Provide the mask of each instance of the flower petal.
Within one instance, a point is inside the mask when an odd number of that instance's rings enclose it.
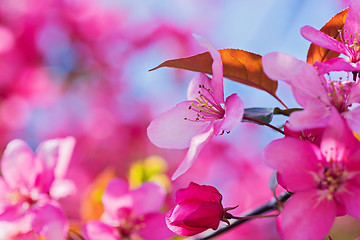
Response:
[[[358,34],[360,34],[360,23],[359,25],[360,17],[360,2],[358,1],[351,1],[349,8],[348,14],[345,22],[344,29],[344,36],[345,40],[349,40],[349,44],[353,44],[356,37],[358,44],[359,40]]]
[[[197,135],[204,132],[209,126],[209,122],[205,122],[195,121],[197,117],[196,112],[190,109],[191,103],[198,104],[197,102],[191,101],[185,101],[178,104],[173,108],[154,119],[150,124],[147,129],[148,136],[151,142],[155,144],[156,146],[164,148],[168,148],[183,149],[189,147],[191,142],[192,138]],[[187,120],[183,119],[187,117]]]
[[[296,193],[286,202],[280,216],[279,227],[280,234],[283,240],[319,240],[324,238],[329,232],[336,216],[336,206],[334,201],[322,196],[324,194],[319,190],[314,190]]]
[[[165,218],[166,213],[155,213],[151,214],[146,214],[144,221],[140,224],[145,226],[144,227],[139,229],[138,233],[142,239],[151,240],[162,240],[169,239],[174,236],[174,233],[170,231],[168,227],[166,225],[164,220]],[[156,231],[153,230],[156,229]]]
[[[133,202],[133,207],[132,209],[136,217],[140,217],[146,215],[146,214],[155,213],[159,211],[159,210],[162,206],[164,202],[166,194],[165,189],[157,184],[152,182],[145,182],[138,188],[131,191],[130,194],[132,196]],[[146,199],[146,201],[143,200]]]
[[[119,178],[117,178],[110,181],[107,186],[102,197],[102,202],[104,206],[105,211],[114,219],[116,219],[118,214],[118,209],[121,208],[130,208],[130,210],[133,206],[133,200],[129,193],[129,187],[127,182]]]
[[[262,57],[263,67],[266,75],[272,79],[277,80],[281,80],[286,82],[291,85],[296,99],[300,105],[305,106],[307,102],[312,101],[321,101],[329,105],[328,95],[323,86],[323,81],[326,81],[326,79],[318,73],[316,69],[313,66],[295,58],[290,55],[283,53],[279,53],[275,52],[273,53],[269,53]]]
[[[342,190],[338,191],[337,192],[336,198],[344,207],[345,205],[346,213],[354,217],[359,219],[360,217],[360,210],[359,206],[360,198],[360,186],[356,184],[355,184],[350,180],[345,183]]]
[[[47,204],[35,210],[35,217],[32,223],[32,226],[35,232],[43,236],[47,239],[57,240],[61,240],[65,239],[68,232],[68,228],[69,228],[66,216],[64,214],[60,208],[51,204]]]
[[[340,42],[326,34],[310,26],[307,25],[301,28],[301,34],[304,38],[317,45],[343,54],[347,55],[348,51],[347,53],[346,46],[341,42]]]
[[[184,159],[179,166],[173,175],[171,179],[174,180],[186,172],[192,165],[200,152],[205,145],[211,140],[214,135],[214,129],[211,125],[210,129],[193,137],[191,140],[191,143],[187,153]]]
[[[289,120],[290,123],[293,130],[297,130],[301,131],[302,130],[312,128],[318,128],[325,127],[327,124],[330,113],[329,109],[328,109],[320,103],[321,105],[317,104],[314,102],[306,104],[307,107],[303,110],[294,112],[290,115]]]
[[[225,114],[223,120],[218,122],[221,123],[218,128],[217,130],[216,127],[217,123],[215,123],[215,135],[217,135],[221,130],[230,131],[236,127],[241,123],[244,113],[244,108],[242,100],[236,95],[238,94],[233,94],[228,97],[227,98],[225,104]]]
[[[316,62],[315,61],[314,66],[316,66],[319,73],[319,74],[323,74],[328,73],[332,71],[348,71],[346,72],[355,71],[359,71],[360,69],[356,67],[355,67],[345,59],[343,58],[337,57],[339,58],[333,58],[328,60],[324,62]]]
[[[342,114],[345,118],[350,128],[357,133],[360,133],[360,106],[353,109],[351,111],[343,112]]]
[[[120,237],[115,228],[108,225],[99,221],[88,221],[82,228],[82,232],[86,240],[120,240]]]
[[[224,99],[223,80],[223,66],[220,53],[219,53],[213,45],[207,40],[199,35],[193,34],[193,35],[199,43],[202,46],[208,49],[213,59],[212,70],[212,76],[213,74],[212,80],[212,84],[214,93],[217,99],[221,100],[223,103]]]
[[[342,161],[348,158],[350,154],[360,148],[360,144],[358,140],[354,136],[352,132],[345,121],[340,115],[335,108],[332,108],[331,115],[329,119],[328,126],[325,128],[320,146],[321,151],[326,158],[328,162],[335,161]]]
[[[43,192],[49,192],[52,184],[55,178],[61,178],[65,176],[75,142],[75,138],[70,137],[63,139],[54,139],[43,142],[39,145],[36,151],[36,160],[40,165],[40,170],[39,175],[37,179],[37,184]]]
[[[24,141],[16,139],[10,142],[7,146],[2,157],[1,164],[1,169],[5,180],[10,188],[14,189],[18,189],[22,187],[28,188],[32,188],[34,185],[37,172],[36,164],[34,158],[34,153]],[[30,168],[33,171],[29,171]]]
[[[199,199],[199,200],[216,202],[220,203],[222,199],[222,196],[216,188],[212,186],[206,185],[200,185],[196,183],[192,182],[191,181],[189,185],[187,188],[179,189],[176,193],[176,200],[175,198],[176,203],[179,203],[186,200],[191,199]]]
[[[199,91],[208,98],[212,99],[208,91],[204,91],[207,89],[212,89],[211,80],[206,74],[202,73],[195,75],[191,81],[190,81],[187,92],[187,96],[188,100],[197,101],[197,99],[195,99],[199,97]]]
[[[311,143],[292,138],[286,138],[272,141],[264,150],[264,162],[274,169],[276,169],[281,176],[281,182],[283,182],[290,191],[301,191],[313,188],[317,186],[317,182],[314,179],[313,173],[317,173],[320,167],[318,165],[321,154],[317,146]]]

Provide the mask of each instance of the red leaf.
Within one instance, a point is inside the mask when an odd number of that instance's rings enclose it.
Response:
[[[223,49],[218,51],[220,52],[223,63],[223,75],[227,78],[258,89],[263,90],[269,93],[282,103],[280,99],[276,95],[276,93],[278,82],[270,79],[265,74],[262,67],[261,59],[261,55],[237,49]],[[150,70],[151,71],[163,67],[169,67],[183,69],[210,74],[212,74],[212,64],[213,60],[208,51],[191,57],[169,60]]]

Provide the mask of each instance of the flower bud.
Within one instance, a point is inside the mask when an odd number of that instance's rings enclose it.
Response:
[[[211,186],[201,185],[191,182],[187,188],[183,189],[179,189],[176,193],[176,206],[167,213],[166,218],[166,223],[169,229],[179,235],[190,236],[200,233],[210,228],[214,230],[218,228],[220,221],[223,219],[225,211],[221,203],[222,196],[217,189]]]

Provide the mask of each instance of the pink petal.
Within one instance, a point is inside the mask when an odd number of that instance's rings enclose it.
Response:
[[[37,171],[34,156],[32,151],[24,141],[16,139],[10,142],[7,146],[2,157],[1,164],[1,169],[5,180],[10,188],[14,189],[18,189],[24,187],[28,189],[34,187]],[[28,171],[31,169],[33,171]]]
[[[195,75],[195,76],[190,82],[187,93],[188,100],[198,101],[198,99],[203,100],[199,98],[200,94],[204,96],[204,100],[208,99],[216,104],[221,105],[219,104],[224,103],[224,98],[219,98],[214,94],[214,90],[215,88],[213,85],[214,82],[206,75],[203,73],[202,73]]]
[[[194,211],[183,220],[184,224],[197,228],[211,228],[215,231],[218,227],[220,222],[224,214],[224,211],[221,205],[217,203],[213,202],[202,202],[196,210]],[[195,201],[193,200],[186,200],[190,202]],[[193,210],[191,207],[187,210]],[[186,204],[185,200],[182,204]],[[183,210],[186,211],[186,209]]]
[[[153,120],[150,124],[147,129],[148,136],[151,142],[155,144],[156,146],[164,148],[171,148],[180,149],[189,148],[192,138],[197,135],[204,132],[209,126],[209,122],[204,122],[194,121],[197,117],[196,112],[190,109],[191,103],[198,104],[197,102],[191,101],[186,101],[178,104],[170,110],[162,114]],[[188,120],[183,119],[187,118]]]
[[[334,200],[328,200],[328,198],[323,196],[323,192],[319,190],[311,190],[308,191],[296,193],[286,202],[283,210],[280,215],[279,230],[283,240],[321,240],[329,233],[336,215],[336,206]]]
[[[28,232],[32,230],[31,223],[31,218],[29,215],[25,214],[22,208],[16,205],[14,206],[9,206],[5,211],[0,214],[0,239],[12,239],[12,235],[13,236],[20,234],[23,234]]]
[[[49,204],[36,209],[35,217],[32,223],[33,230],[37,233],[47,238],[45,239],[59,240],[63,240],[67,236],[68,228],[68,223],[66,217],[60,208]]]
[[[174,180],[186,172],[192,165],[200,152],[205,145],[211,140],[214,135],[214,129],[211,125],[210,129],[193,137],[191,140],[191,143],[187,153],[184,159],[179,166],[173,175],[171,179]]]
[[[320,146],[321,151],[328,161],[342,161],[348,158],[349,154],[358,149],[360,149],[360,144],[358,140],[354,136],[352,132],[344,120],[340,115],[335,108],[332,108],[331,115],[329,119],[328,126],[329,127],[325,128]]]
[[[304,38],[317,45],[337,52],[347,55],[347,53],[346,46],[342,43],[318,30],[310,26],[307,25],[301,28],[301,34]]]
[[[264,70],[268,77],[275,80],[282,80],[286,82],[291,85],[296,99],[300,105],[305,106],[307,102],[312,101],[318,101],[320,100],[325,103],[329,104],[328,96],[323,86],[323,81],[325,81],[325,78],[319,74],[313,66],[295,58],[290,55],[283,53],[278,53],[269,53],[262,57],[262,61]]]
[[[104,206],[105,210],[112,218],[116,219],[118,214],[118,209],[121,208],[130,208],[130,210],[133,206],[133,200],[130,194],[129,195],[129,190],[128,183],[121,179],[117,178],[112,180],[108,183],[108,184],[102,197],[102,202]]]
[[[360,2],[356,0],[353,1],[351,1],[349,8],[348,14],[345,22],[344,29],[344,36],[345,40],[349,40],[349,44],[355,43],[353,42],[356,38],[358,44],[359,40],[358,34],[360,34],[360,23],[359,25],[360,17]]]
[[[314,173],[318,173],[320,166],[318,165],[321,154],[317,146],[311,143],[292,138],[286,138],[272,141],[264,150],[264,162],[274,169],[276,169],[281,176],[281,180],[290,191],[301,191],[317,187],[317,183],[314,179]]]
[[[359,219],[360,217],[360,210],[359,206],[360,198],[360,185],[358,185],[358,183],[353,184],[353,181],[349,180],[348,180],[341,189],[336,192],[336,200],[338,200],[344,207],[345,205],[346,213],[354,217]]]
[[[316,62],[315,61],[314,66],[316,66],[319,73],[319,74],[323,74],[328,73],[332,71],[349,71],[347,72],[354,71],[359,71],[359,68],[355,67],[345,59],[343,58],[337,57],[339,58],[333,58],[328,60],[324,62]]]
[[[352,131],[359,133],[360,131],[360,107],[355,107],[357,108],[350,110],[352,111],[343,112],[342,114],[345,118],[349,127],[353,130]]]
[[[146,214],[155,213],[159,211],[163,204],[166,196],[166,193],[164,188],[155,183],[149,182],[145,182],[138,188],[130,192],[131,197],[132,195],[133,203],[133,207],[132,209],[136,217],[144,216]],[[146,201],[143,200],[146,199]]]
[[[143,227],[139,229],[138,233],[143,239],[150,240],[164,240],[169,239],[174,236],[174,233],[170,231],[166,225],[165,220],[166,213],[154,213],[152,214],[147,214],[143,222],[141,222],[141,226],[143,226]],[[155,232],[154,229],[158,229]]]
[[[360,101],[360,83],[358,80],[357,83],[356,81],[352,87],[351,86],[351,91],[350,93],[348,102],[351,103],[359,103]]]
[[[208,229],[209,228],[191,228],[189,227],[185,228],[181,226],[172,225],[171,223],[172,221],[172,217],[174,210],[175,212],[175,207],[169,211],[166,216],[166,223],[168,228],[175,233],[179,235],[186,236],[192,236],[202,232]]]
[[[65,176],[67,169],[72,153],[75,142],[75,138],[70,137],[63,139],[57,139],[49,140],[44,142],[39,145],[36,151],[36,160],[40,163],[41,171],[38,177],[37,181],[37,185],[41,188],[43,192],[48,192],[55,178],[61,178]]]
[[[230,131],[232,130],[240,124],[242,120],[244,112],[243,102],[242,101],[237,95],[238,94],[233,94],[228,97],[227,98],[225,104],[225,115],[223,119],[220,123],[218,129],[216,129],[216,124],[215,127],[215,135],[217,135],[221,130]]]
[[[62,139],[58,139],[59,149],[59,154],[57,163],[55,169],[55,178],[59,179],[65,177],[71,158],[75,144],[75,140],[76,141],[74,137],[69,137]]]
[[[119,240],[121,239],[115,228],[108,225],[99,221],[91,221],[87,223],[82,227],[82,233],[86,240]]]
[[[216,188],[212,186],[204,185],[200,185],[193,182],[190,182],[189,186],[188,187],[183,189],[179,189],[176,193],[176,200],[175,198],[176,203],[179,203],[186,200],[191,199],[197,199],[205,201],[211,201],[220,203],[222,199],[222,196]]]
[[[64,179],[58,180],[56,179],[52,184],[49,193],[52,199],[58,199],[63,198],[70,195],[75,194],[77,189],[76,188],[75,184],[72,181]]]
[[[193,35],[199,43],[202,46],[208,49],[213,59],[212,70],[212,76],[213,74],[212,80],[212,84],[214,93],[217,99],[221,100],[223,103],[224,99],[223,80],[223,66],[220,53],[216,50],[216,49],[209,41],[202,37],[198,35],[193,34]]]
[[[327,124],[330,113],[330,110],[323,105],[321,104],[315,104],[314,102],[307,104],[306,103],[306,107],[304,110],[293,112],[290,116],[289,121],[294,131],[295,130],[299,130],[299,131],[310,128],[318,128],[325,127]]]

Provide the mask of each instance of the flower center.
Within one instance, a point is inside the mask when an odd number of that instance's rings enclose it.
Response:
[[[225,111],[221,105],[216,99],[210,88],[207,88],[203,85],[199,85],[198,97],[196,97],[197,102],[192,102],[188,109],[197,113],[195,119],[185,118],[184,119],[184,120],[204,122],[223,118],[225,114]]]
[[[349,39],[345,39],[344,36],[341,31],[339,31],[340,35],[341,42],[344,43],[347,47],[346,51],[347,50],[349,58],[350,58],[350,62],[352,62],[354,63],[359,61],[360,59],[360,55],[359,48],[360,50],[360,45],[359,41],[360,35],[355,32],[354,36],[353,38],[353,34],[350,34]],[[353,40],[351,43],[350,40],[350,39],[354,39]],[[345,30],[344,31],[345,33]]]
[[[325,88],[328,94],[328,98],[331,104],[335,107],[336,107],[339,112],[340,113],[348,111],[348,107],[352,105],[348,102],[351,90],[351,89],[354,83],[353,81],[343,81],[345,82],[340,81],[328,80],[326,79],[327,83],[325,84]]]

